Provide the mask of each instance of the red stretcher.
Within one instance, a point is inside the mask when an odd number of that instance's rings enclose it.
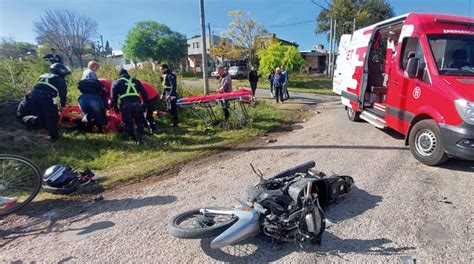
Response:
[[[78,127],[82,125],[82,120],[84,116],[80,109],[78,105],[66,105],[63,110],[60,114],[60,124],[61,124],[67,127],[73,128]],[[116,132],[122,130],[123,126],[122,121],[121,114],[117,113],[113,110],[107,110],[106,115],[108,120],[108,124],[103,128],[105,132]]]
[[[230,113],[236,118],[240,125],[246,125],[248,121],[249,117],[247,109],[247,105],[254,105],[253,97],[251,91],[242,87],[238,90],[230,93],[215,94],[202,96],[193,96],[180,99],[177,102],[177,106],[189,108],[195,116],[204,122],[206,126],[217,123],[217,117],[213,109],[215,106],[219,105],[223,106],[227,105]]]
[[[82,120],[84,116],[78,105],[68,105],[63,108],[63,110],[60,114],[60,124],[64,125],[64,126],[73,128],[78,127],[82,125]],[[107,110],[106,115],[107,120],[108,118],[108,124],[103,128],[105,132],[114,132],[121,131],[123,127],[122,118],[120,113],[117,113],[113,110]],[[106,91],[109,97],[109,104],[111,103],[110,92],[111,91],[112,81],[105,79],[98,79],[103,84]],[[154,89],[152,86],[144,81],[141,81],[142,84],[148,86],[150,88]]]

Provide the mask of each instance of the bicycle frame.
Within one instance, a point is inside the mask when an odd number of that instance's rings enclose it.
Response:
[[[211,241],[210,248],[215,249],[229,245],[240,241],[252,236],[256,235],[261,232],[259,221],[260,216],[258,212],[251,208],[247,207],[240,207],[233,209],[201,209],[200,211],[203,215],[207,214],[222,215],[234,215],[238,218],[237,222],[230,227],[221,234]]]

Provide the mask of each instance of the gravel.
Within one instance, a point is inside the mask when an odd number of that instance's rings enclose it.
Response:
[[[206,159],[184,165],[176,176],[159,181],[152,181],[135,188],[125,188],[103,194],[103,200],[65,203],[62,207],[38,214],[25,211],[12,223],[0,221],[1,241],[0,262],[94,262],[98,263],[149,262],[197,263],[210,262],[282,262],[286,263],[307,262],[368,262],[437,263],[441,262],[474,263],[473,224],[473,162],[452,160],[440,167],[427,167],[415,160],[398,134],[379,130],[366,123],[352,123],[348,121],[340,103],[333,102],[319,105],[316,110],[320,113],[303,124],[300,129],[276,136],[277,141],[270,144],[263,142],[250,148],[239,147]],[[245,198],[244,188],[259,181],[248,164],[252,163],[268,177],[290,167],[314,159],[319,169],[329,174],[349,175],[354,178],[356,186],[346,198],[331,206],[326,216],[337,224],[324,234],[321,246],[310,246],[303,249],[294,244],[275,245],[260,237],[248,239],[236,245],[217,250],[209,249],[210,240],[179,240],[167,234],[167,223],[171,216],[184,210],[202,206],[235,206],[234,196]]]

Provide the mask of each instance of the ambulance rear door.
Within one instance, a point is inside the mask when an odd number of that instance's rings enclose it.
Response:
[[[349,52],[352,35],[346,34],[341,36],[339,47],[338,54],[336,61],[336,68],[334,73],[333,84],[333,92],[341,96],[341,91],[347,91],[347,87],[348,87],[346,78],[350,77],[351,80],[353,76],[345,76],[349,73],[353,73],[353,67],[351,67],[349,57],[350,59]]]

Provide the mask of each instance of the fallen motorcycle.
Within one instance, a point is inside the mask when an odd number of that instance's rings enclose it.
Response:
[[[311,161],[280,173],[269,179],[264,179],[261,172],[252,167],[255,173],[260,177],[260,181],[257,185],[247,187],[246,192],[248,196],[248,204],[238,200],[240,207],[233,209],[227,208],[205,207],[184,212],[173,217],[168,224],[168,232],[175,237],[187,239],[195,239],[215,237],[211,242],[211,248],[215,249],[236,243],[261,232],[270,237],[276,243],[291,242],[321,244],[321,236],[329,222],[324,217],[324,209],[335,200],[349,192],[353,184],[353,179],[349,176],[328,176],[322,172],[315,172],[313,168],[317,165]]]

